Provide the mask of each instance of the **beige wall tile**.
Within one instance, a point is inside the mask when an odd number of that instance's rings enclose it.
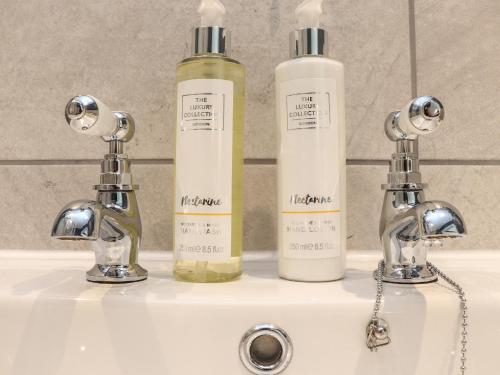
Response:
[[[390,143],[384,134],[384,122],[389,112],[411,99],[411,82],[408,4],[406,0],[347,1],[331,1],[334,8],[330,17],[333,17],[334,27],[331,34],[333,39],[334,56],[345,63],[346,95],[347,159],[390,159]]]
[[[376,166],[349,166],[347,172],[348,183],[347,196],[347,216],[348,220],[347,235],[347,246],[351,249],[380,249],[380,243],[378,233],[379,220],[383,201],[383,193],[380,187],[386,180],[387,167],[378,165]]]
[[[0,193],[3,198],[2,210],[4,214],[0,216],[0,228],[1,248],[27,249],[91,249],[91,244],[85,242],[63,241],[52,239],[50,235],[53,222],[60,209],[70,201],[82,199],[95,199],[95,191],[91,188],[99,180],[99,165],[39,165],[15,166],[0,166],[0,180],[9,182],[2,185]],[[172,185],[171,166],[163,165],[137,165],[132,167],[135,181],[141,185],[137,194],[143,225],[143,249],[162,249],[171,248],[171,196]]]
[[[325,2],[325,24],[329,32],[330,56],[345,63],[346,85],[346,110],[348,157],[356,159],[388,158],[387,143],[383,130],[383,122],[389,111],[411,98],[408,19],[408,3],[401,0],[378,0],[366,2],[355,2],[347,0]],[[276,129],[274,111],[274,67],[288,58],[288,34],[295,25],[294,10],[299,1],[260,0],[252,2],[234,2],[236,13],[252,15],[234,19],[234,49],[248,68],[248,94],[245,154],[251,158],[276,157]],[[373,19],[377,20],[378,27],[374,27]]]
[[[185,2],[147,1],[85,1],[71,0],[23,1],[7,0],[1,2],[0,43],[0,82],[1,125],[5,132],[0,148],[0,159],[44,159],[99,158],[101,148],[95,140],[73,134],[64,123],[64,104],[75,94],[92,94],[100,98],[116,110],[126,110],[132,113],[137,123],[137,135],[131,142],[130,153],[133,157],[161,158],[172,154],[170,119],[175,65],[185,52],[183,33],[186,23],[189,4]]]
[[[6,181],[0,189],[0,195],[4,198],[0,218],[0,248],[9,249],[91,249],[90,243],[58,240],[49,237],[53,221],[61,208],[71,201],[81,199],[95,199],[95,193],[91,187],[98,182],[99,165],[41,165],[7,166],[0,166],[0,180]],[[143,249],[163,250],[172,248],[172,211],[173,167],[169,165],[140,165],[133,165],[134,180],[140,185],[137,196],[140,207],[143,226]],[[244,243],[246,249],[274,249],[276,223],[275,196],[275,166],[250,166],[245,168],[245,234]]]
[[[261,166],[246,166],[244,178],[244,205],[245,209],[244,226],[244,249],[252,249],[261,250],[276,249],[277,213],[277,170],[275,165],[263,165]]]
[[[497,144],[500,137],[499,117],[500,107],[500,50],[499,46],[500,24],[500,2],[496,0],[478,0],[467,2],[420,0],[415,1],[418,88],[419,95],[433,95],[442,100],[446,110],[446,121],[442,129],[421,142],[421,156],[427,159],[500,159],[500,149]]]
[[[53,221],[62,206],[72,200],[88,198],[92,200],[95,194],[90,187],[96,183],[99,169],[97,165],[74,165],[51,166],[34,165],[28,166],[0,166],[0,179],[5,182],[0,191],[3,198],[2,211],[0,218],[0,248],[39,249],[65,249],[90,248],[90,244],[83,242],[61,241],[50,239],[50,232]],[[427,199],[445,200],[453,204],[463,213],[470,234],[462,239],[447,242],[444,248],[465,249],[500,249],[500,237],[497,232],[500,227],[500,219],[495,208],[500,206],[500,196],[494,186],[500,186],[500,166],[422,166],[423,179],[431,185],[427,191]],[[379,249],[378,227],[383,195],[379,185],[385,181],[387,167],[379,165],[375,166],[348,166],[348,249]],[[133,169],[136,180],[140,185],[138,196],[143,224],[143,248],[158,250],[172,249],[172,165],[135,165]],[[276,249],[276,166],[272,165],[245,166],[245,228],[244,249]]]
[[[175,63],[188,54],[189,28],[198,21],[195,12],[199,1],[135,0],[100,1],[58,0],[34,1],[1,0],[0,9],[0,52],[0,125],[3,131],[0,141],[0,159],[66,159],[99,158],[103,147],[94,140],[73,134],[65,125],[63,114],[64,105],[71,96],[86,93],[95,95],[109,104],[112,109],[130,111],[137,121],[137,133],[129,148],[130,156],[136,158],[171,158],[173,154],[173,115]],[[382,131],[383,120],[389,110],[400,105],[410,98],[408,23],[408,8],[406,0],[377,0],[366,2],[338,1],[325,2],[325,27],[330,30],[332,56],[346,63],[348,142],[349,158],[387,158],[387,144]],[[288,57],[288,33],[294,25],[293,11],[298,1],[259,0],[255,1],[226,1],[229,16],[227,24],[233,31],[233,55],[248,66],[247,117],[245,136],[245,155],[249,158],[275,158],[275,137],[273,72],[276,65]]]
[[[88,166],[41,166],[37,165],[23,166],[3,166],[0,169],[1,180],[6,182],[1,185],[0,192],[2,198],[2,215],[0,215],[0,228],[1,248],[6,249],[38,249],[91,248],[86,242],[71,242],[51,240],[50,236],[52,225],[56,215],[63,206],[73,200],[84,199],[92,199],[96,196],[91,189],[92,184],[95,184],[99,169],[98,165]]]
[[[448,166],[426,166],[422,168],[424,177],[429,184],[427,199],[435,199],[447,201],[456,206],[462,214],[466,223],[468,235],[458,240],[449,241],[443,248],[464,249],[500,249],[500,216],[497,211],[500,206],[500,166],[467,166],[452,165]]]
[[[466,223],[468,235],[459,239],[445,241],[442,249],[500,249],[500,236],[497,231],[500,226],[500,218],[496,208],[500,207],[500,195],[497,190],[500,185],[500,166],[423,165],[421,169],[423,181],[429,184],[426,194],[427,200],[441,200],[449,202],[458,208],[462,214]],[[350,236],[348,243],[349,249],[379,249],[378,227],[383,197],[383,192],[380,188],[380,184],[385,182],[387,170],[386,166],[351,166],[348,170],[349,182],[348,211],[348,232]]]

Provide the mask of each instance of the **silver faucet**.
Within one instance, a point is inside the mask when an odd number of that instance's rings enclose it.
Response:
[[[87,280],[92,282],[119,283],[139,281],[147,278],[147,271],[138,264],[138,254],[142,232],[140,215],[135,192],[138,186],[133,184],[130,169],[130,162],[123,152],[123,143],[129,141],[134,136],[135,126],[133,118],[125,112],[113,112],[96,98],[89,96],[77,96],[69,101],[65,109],[66,120],[72,129],[78,133],[102,137],[103,140],[109,143],[109,152],[101,162],[100,184],[94,187],[97,192],[96,201],[80,200],[69,203],[58,214],[52,229],[52,236],[62,240],[85,240],[94,241],[96,264],[87,273]]]
[[[427,250],[434,244],[439,244],[442,239],[459,237],[467,233],[464,221],[459,211],[452,205],[443,201],[426,201],[424,191],[426,184],[422,183],[419,170],[418,147],[418,136],[433,132],[444,118],[444,107],[435,97],[423,96],[413,100],[401,110],[390,114],[385,123],[385,131],[388,138],[396,143],[396,152],[392,156],[387,184],[381,185],[385,193],[380,223],[379,232],[384,252],[385,270],[382,279],[387,282],[416,284],[436,281],[438,277],[427,268]]]

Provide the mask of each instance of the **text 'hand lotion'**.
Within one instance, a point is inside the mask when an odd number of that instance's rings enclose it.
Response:
[[[278,199],[279,211],[278,237],[279,255],[279,273],[282,278],[300,281],[332,281],[343,277],[345,268],[346,228],[346,179],[345,146],[344,81],[344,65],[327,57],[327,32],[320,27],[320,17],[322,13],[322,0],[305,0],[295,10],[298,27],[290,36],[290,59],[276,67],[276,99],[279,133],[279,195]]]

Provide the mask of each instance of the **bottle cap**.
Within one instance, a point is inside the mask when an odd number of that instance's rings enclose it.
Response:
[[[299,28],[291,32],[290,37],[290,57],[315,56],[323,56],[327,55],[327,45],[328,47],[327,33],[324,29],[320,28],[320,18],[323,12],[322,7],[323,0],[305,0],[296,8],[295,13]]]
[[[202,55],[212,53],[229,56],[230,52],[230,33],[226,28],[215,26],[210,26],[206,27],[196,27],[193,31],[192,51],[193,55]]]
[[[195,28],[193,31],[193,36],[192,49],[193,55],[202,55],[212,53],[224,55],[229,55],[230,49],[230,32],[223,27],[224,16],[226,11],[224,5],[218,0],[202,0],[198,9],[201,19],[200,26]]]

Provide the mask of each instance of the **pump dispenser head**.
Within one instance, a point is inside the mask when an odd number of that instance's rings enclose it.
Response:
[[[202,0],[198,9],[201,19],[200,26],[195,28],[193,32],[193,55],[218,54],[228,56],[230,48],[230,34],[223,26],[224,17],[226,12],[224,5],[218,0]]]
[[[296,7],[295,14],[299,28],[291,32],[290,37],[290,56],[293,58],[307,56],[322,56],[327,55],[327,34],[325,30],[320,27],[320,19],[323,12],[322,4],[324,0],[305,0]]]
[[[323,0],[306,0],[297,6],[295,11],[295,15],[300,28],[318,28],[320,24],[320,17],[323,13],[322,4]]]
[[[198,8],[198,13],[200,14],[201,20],[200,26],[203,27],[218,26],[222,26],[225,13],[225,8],[223,4],[218,0],[203,0]]]

